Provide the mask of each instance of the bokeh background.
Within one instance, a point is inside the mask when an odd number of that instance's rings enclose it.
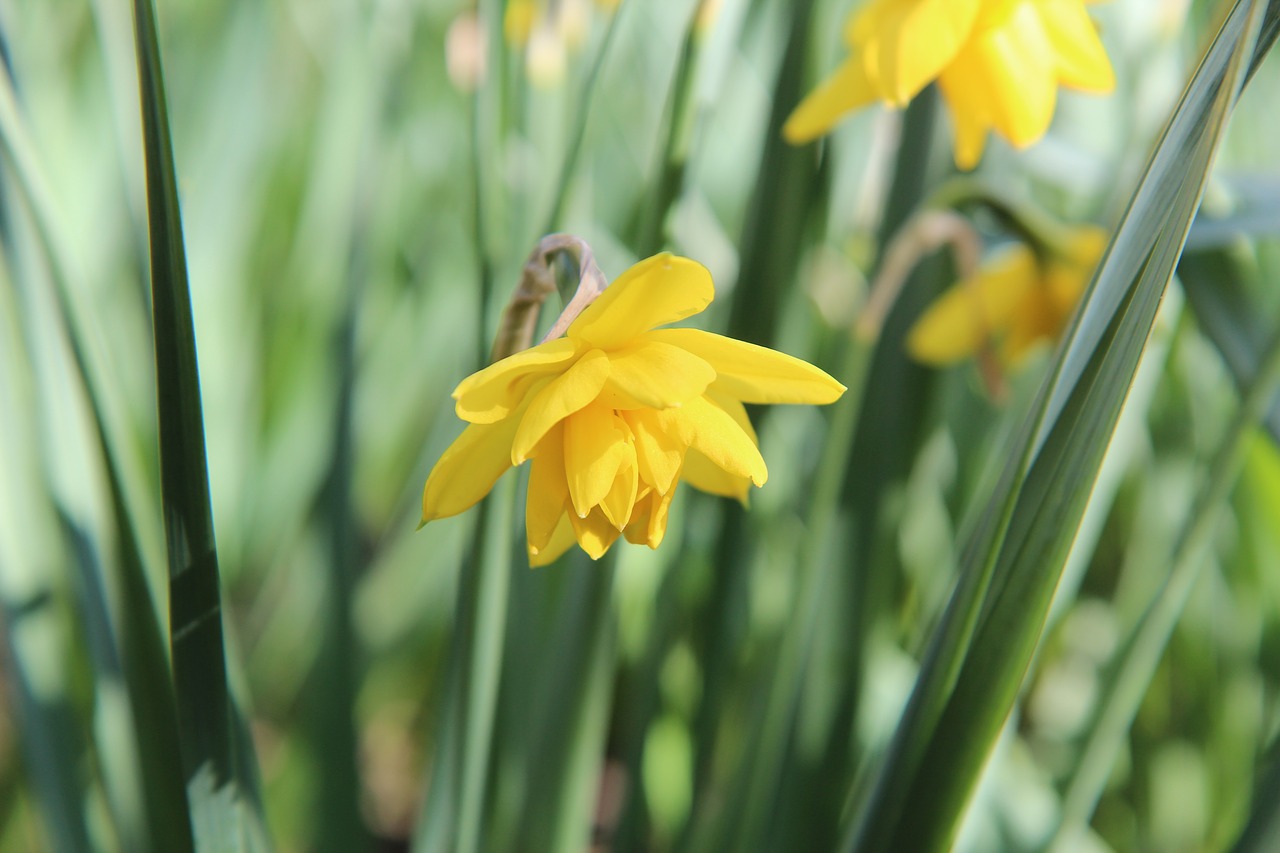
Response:
[[[621,5],[433,0],[159,0],[157,8],[196,334],[229,675],[260,776],[265,830],[276,850],[462,849],[432,837],[419,815],[462,814],[444,795],[457,687],[460,637],[490,638],[495,689],[475,850],[831,849],[843,836],[859,790],[888,741],[955,580],[963,547],[1055,356],[1047,345],[991,383],[973,362],[937,371],[912,363],[900,344],[909,323],[955,276],[945,252],[924,257],[886,324],[868,373],[830,536],[813,545],[809,504],[834,415],[808,406],[755,413],[770,479],[744,509],[708,495],[682,493],[659,551],[622,545],[599,567],[578,555],[531,573],[523,563],[522,488],[513,481],[492,507],[416,529],[423,480],[460,428],[448,392],[483,363],[500,312],[539,236],[564,230],[588,240],[608,277],[662,248],[697,259],[713,272],[718,299],[697,323],[814,361],[843,379],[850,334],[887,238],[952,174],[949,120],[930,89],[906,113],[870,108],[845,121],[821,146],[785,147],[775,129],[801,95],[836,64],[851,0],[624,0]],[[1256,769],[1276,727],[1280,647],[1280,420],[1247,429],[1239,478],[1209,510],[1197,504],[1267,340],[1280,325],[1280,162],[1275,158],[1280,64],[1266,60],[1235,109],[1175,283],[1170,286],[1074,543],[1032,671],[964,817],[962,849],[1214,850],[1230,848],[1252,810]],[[160,627],[167,623],[167,570],[157,436],[145,183],[132,10],[123,0],[0,0],[5,69],[0,178],[0,583],[5,709],[0,715],[0,850],[135,850],[140,791],[128,757],[147,733],[131,726],[118,672],[119,540],[96,425],[109,437]],[[1063,95],[1048,138],[1024,153],[994,139],[975,178],[1065,221],[1115,228],[1181,91],[1231,3],[1116,0],[1092,7],[1120,83],[1110,97]],[[1135,632],[1173,570],[1180,530],[1215,512],[1167,637],[1131,672]],[[506,582],[476,613],[462,606],[486,536]],[[1097,709],[1127,690],[1137,711],[1108,739]],[[803,596],[804,562],[833,565],[814,610]],[[777,731],[769,696],[789,677],[797,704]],[[83,350],[104,409],[89,408],[70,343]],[[979,210],[972,220],[993,246],[1010,236]]]

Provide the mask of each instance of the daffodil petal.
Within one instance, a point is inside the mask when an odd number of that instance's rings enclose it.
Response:
[[[561,515],[555,528],[546,544],[540,548],[535,548],[530,541],[528,548],[528,555],[531,568],[541,567],[552,563],[562,555],[577,542],[574,528],[571,522],[569,512]]]
[[[714,495],[732,498],[746,505],[752,483],[748,478],[728,473],[697,451],[690,451],[686,456],[681,475],[683,481],[700,490]]]
[[[989,128],[989,124],[982,120],[979,114],[971,110],[967,110],[954,104],[950,88],[946,83],[947,78],[945,74],[940,83],[940,87],[951,109],[955,137],[954,160],[958,169],[967,171],[975,168],[980,161],[984,152]]]
[[[1046,298],[1053,310],[1054,322],[1047,334],[1055,339],[1065,327],[1090,280],[1109,239],[1108,233],[1103,229],[1093,226],[1085,226],[1073,230],[1069,237],[1065,257],[1051,257],[1046,266],[1043,285],[1047,292]]]
[[[1074,263],[1086,268],[1089,273],[1096,265],[1110,238],[1109,234],[1105,229],[1091,225],[1085,225],[1072,230],[1067,240],[1067,254]]]
[[[1061,328],[1065,315],[1055,306],[1046,282],[1038,281],[1024,296],[1010,324],[1001,349],[1002,357],[1007,364],[1015,364],[1023,359],[1035,345],[1043,341],[1053,340]]]
[[[683,329],[655,330],[646,336],[649,340],[661,341],[688,351],[711,365],[716,375],[714,387],[739,400],[750,403],[787,404],[827,404],[833,402],[843,394],[845,387],[822,370],[806,362],[770,349],[701,330]]]
[[[424,487],[422,507],[422,522],[456,515],[471,507],[486,495],[503,473],[511,467],[510,445],[515,429],[514,419],[493,424],[472,424],[447,448],[432,470]]]
[[[674,496],[674,490],[666,494],[654,494],[649,498],[651,507],[648,528],[648,535],[647,544],[652,549],[657,549],[665,537],[669,515],[669,509]]]
[[[646,334],[635,344],[609,354],[610,372],[606,387],[623,395],[622,399],[634,401],[636,408],[660,409],[677,405],[702,394],[718,373],[706,361],[685,349],[652,339]]]
[[[1031,2],[1037,2],[1037,0],[980,0],[981,7],[974,23],[974,34],[1004,24],[1016,7],[1020,4]]]
[[[652,549],[658,548],[665,536],[670,505],[674,492],[665,495],[654,492],[636,503],[630,522],[623,531],[627,540],[633,544],[646,545]]]
[[[539,553],[547,548],[556,530],[561,518],[569,508],[569,492],[565,473],[564,442],[564,430],[561,425],[554,426],[536,447],[530,470],[526,501],[526,534],[529,547],[533,553]]]
[[[1066,86],[1091,93],[1105,93],[1114,90],[1115,78],[1111,64],[1093,22],[1080,3],[1073,0],[1038,0],[1037,6],[1056,55],[1059,81]]]
[[[862,50],[867,73],[885,99],[897,106],[903,106],[939,74],[953,59],[970,38],[982,3],[977,0],[880,0],[856,16],[849,32],[849,39]]]
[[[750,420],[745,407],[741,401],[725,393],[721,389],[709,389],[706,396],[708,400],[728,414],[755,446],[759,448],[759,442],[757,434]]]
[[[691,401],[680,408],[663,410],[657,413],[663,427],[690,448],[698,451],[728,473],[748,478],[758,486],[767,481],[767,468],[754,441],[735,421],[733,417],[717,406],[704,396]]]
[[[654,411],[639,409],[621,413],[634,435],[639,476],[646,483],[659,492],[665,493],[672,490],[683,462],[685,446],[674,436],[666,432],[660,419]]]
[[[1038,265],[1032,250],[1018,243],[1002,253],[973,276],[954,285],[933,303],[909,331],[906,341],[907,349],[916,360],[929,364],[940,365],[953,363],[972,355],[997,332],[1008,328],[1020,304],[1030,290],[1038,286]]]
[[[584,517],[609,494],[620,471],[628,461],[634,461],[634,450],[630,445],[627,427],[611,410],[598,406],[589,406],[571,416],[565,423],[565,469],[571,501],[577,516]]]
[[[845,115],[878,99],[879,93],[867,75],[861,57],[856,56],[848,59],[801,101],[785,122],[782,131],[785,141],[797,145],[811,141],[829,132]]]
[[[630,459],[623,464],[615,478],[609,492],[600,503],[600,508],[610,522],[620,531],[626,526],[630,519],[637,498],[638,482],[634,446],[628,443],[624,445],[630,452]]]
[[[1057,71],[1054,50],[1033,2],[1022,2],[1015,7],[1004,24],[990,29],[970,41],[956,56],[942,76],[948,80],[948,99],[956,111],[975,111],[1014,146],[1024,147],[1038,141],[1048,129],[1056,105]]]
[[[473,423],[491,423],[500,420],[516,409],[529,391],[531,383],[556,371],[577,354],[578,344],[563,338],[548,342],[509,356],[469,376],[453,391],[458,417]]]
[[[572,513],[567,514],[580,547],[594,560],[600,559],[621,533],[604,515],[599,509],[595,509],[584,518]]]
[[[568,328],[567,336],[608,350],[623,346],[642,333],[658,326],[684,319],[705,309],[715,295],[710,273],[700,264],[689,259],[662,253],[634,265],[613,282]]]
[[[601,391],[609,374],[609,359],[601,350],[590,350],[576,363],[535,395],[524,414],[510,450],[512,464],[518,465],[528,458],[534,448],[554,425],[591,403]]]

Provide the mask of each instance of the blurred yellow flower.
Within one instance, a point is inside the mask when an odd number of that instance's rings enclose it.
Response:
[[[878,100],[900,108],[935,79],[949,106],[955,129],[955,161],[960,168],[972,168],[980,160],[989,130],[994,130],[1019,149],[1038,141],[1047,130],[1054,111],[1058,85],[1098,94],[1114,89],[1114,73],[1085,6],[1090,0],[871,0],[851,18],[844,36],[852,55],[798,106],[784,126],[783,135],[793,143],[807,142],[828,132],[845,114]]]
[[[972,275],[954,285],[935,301],[907,334],[907,349],[916,360],[936,366],[954,363],[974,355],[987,344],[998,343],[1000,356],[1006,364],[1016,364],[1038,341],[1054,341],[1064,329],[1109,239],[1104,229],[1088,226],[1072,230],[1065,246],[1056,252],[1046,249],[1039,255],[1024,243],[1010,246]]]
[[[570,324],[567,334],[496,362],[464,380],[453,392],[458,416],[470,424],[441,457],[427,480],[423,497],[423,523],[463,512],[482,498],[507,469],[532,459],[525,510],[530,565],[547,565],[576,542],[595,560],[620,536],[656,549],[665,534],[669,506],[680,479],[710,493],[744,499],[751,484],[763,485],[768,473],[743,403],[831,403],[846,389],[829,375],[804,361],[758,346],[692,328],[657,329],[702,311],[715,296],[710,274],[700,263],[663,253],[636,264],[616,280]]]
[[[524,46],[529,40],[542,13],[537,3],[532,0],[510,0],[505,11],[503,23],[504,36],[509,44],[518,47]]]
[[[569,56],[580,49],[589,35],[592,19],[591,7],[586,0],[509,0],[504,16],[504,34],[508,44],[525,52],[526,71],[531,82],[539,88],[549,89],[561,85],[566,75]],[[600,4],[604,14],[609,14],[616,4]]]

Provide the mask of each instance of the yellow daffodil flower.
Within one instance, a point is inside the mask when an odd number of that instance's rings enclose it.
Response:
[[[662,254],[636,264],[616,280],[568,326],[566,335],[504,358],[464,380],[453,392],[458,416],[470,424],[442,456],[427,480],[423,497],[423,523],[463,512],[482,498],[507,469],[532,459],[525,510],[530,565],[547,565],[576,542],[595,560],[620,536],[656,549],[664,536],[670,503],[680,479],[710,493],[744,499],[751,485],[763,485],[768,473],[743,403],[831,403],[843,393],[845,387],[815,366],[772,350],[692,328],[657,328],[701,312],[714,298],[709,271],[693,260]]]
[[[955,129],[955,161],[960,168],[971,169],[981,159],[988,131],[994,130],[1020,149],[1038,141],[1047,130],[1054,112],[1058,85],[1095,94],[1112,91],[1115,78],[1107,56],[1084,6],[1093,0],[871,0],[852,17],[844,35],[852,55],[797,107],[784,126],[783,135],[794,144],[804,143],[827,133],[845,114],[878,100],[900,108],[935,79],[949,106]]]
[[[1102,229],[1090,226],[1073,230],[1060,251],[1043,250],[1040,255],[1024,244],[1011,245],[971,276],[955,284],[937,299],[911,329],[906,340],[907,349],[917,361],[938,366],[954,363],[974,355],[985,345],[998,341],[1000,357],[1007,364],[1016,364],[1040,341],[1054,341],[1064,329],[1106,245],[1107,233]]]

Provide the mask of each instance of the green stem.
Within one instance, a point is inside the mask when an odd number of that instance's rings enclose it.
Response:
[[[799,575],[795,614],[791,630],[786,631],[773,669],[764,717],[751,749],[747,773],[747,790],[742,810],[734,812],[735,841],[729,849],[744,850],[759,845],[765,837],[766,823],[782,781],[784,762],[811,654],[815,645],[823,602],[831,593],[831,581],[838,562],[830,551],[843,476],[851,450],[850,438],[858,422],[871,358],[871,343],[856,339],[850,347],[842,377],[849,388],[834,408],[815,483],[809,519],[796,568]]]
[[[689,101],[702,38],[696,27],[700,9],[699,5],[694,7],[687,27],[679,61],[668,98],[664,120],[666,130],[665,141],[655,174],[654,191],[637,244],[639,257],[647,257],[659,251],[665,242],[665,221],[680,192],[684,181],[694,120],[690,114]]]
[[[556,620],[559,630],[550,640],[549,648],[555,650],[555,662],[548,665],[541,681],[541,702],[531,730],[539,736],[530,753],[528,785],[516,850],[581,850],[591,847],[592,813],[598,797],[616,654],[616,621],[612,602],[618,550],[616,545],[601,560],[590,563],[584,554],[574,552],[561,568],[572,573],[569,592],[562,600]]]
[[[486,213],[486,198],[483,166],[486,160],[483,142],[486,138],[483,126],[487,79],[501,80],[501,73],[492,73],[478,84],[469,103],[469,130],[472,156],[470,174],[473,203],[474,248],[478,279],[477,336],[476,342],[477,364],[485,364],[489,354],[489,337],[488,324],[494,297],[494,271],[490,253]],[[497,62],[504,54],[501,46],[501,9],[493,3],[481,0],[479,12],[481,19],[498,22],[489,28],[486,43],[500,45],[489,51],[489,62]]]
[[[352,413],[357,373],[355,343],[363,276],[353,269],[349,274],[346,304],[336,338],[338,389],[335,410],[333,447],[324,495],[324,520],[329,529],[325,617],[322,621],[320,660],[324,662],[314,675],[316,700],[313,704],[316,752],[323,756],[318,798],[320,811],[314,827],[313,848],[320,853],[352,853],[369,848],[369,839],[360,814],[360,776],[357,762],[358,738],[354,720],[360,669],[352,612],[358,568],[357,524],[352,504],[352,480],[355,467]]]
[[[431,778],[412,847],[420,853],[473,853],[482,848],[484,808],[488,789],[488,772],[502,662],[510,578],[515,477],[504,477],[479,507],[469,558],[462,566],[455,609],[457,615],[444,680]]]
[[[554,197],[543,228],[538,236],[550,234],[558,230],[569,188],[581,151],[593,96],[604,63],[618,28],[618,24],[625,12],[634,3],[623,3],[610,18],[604,35],[578,99],[578,108],[565,156],[560,168]]]
[[[481,831],[494,719],[500,678],[509,582],[515,478],[509,476],[488,500],[489,510],[478,529],[482,537],[474,577],[463,584],[465,615],[460,628],[465,634],[463,645],[466,663],[462,681],[465,686],[460,724],[463,738],[463,758],[460,781],[461,799],[459,809],[458,853],[469,853],[481,849]]]

